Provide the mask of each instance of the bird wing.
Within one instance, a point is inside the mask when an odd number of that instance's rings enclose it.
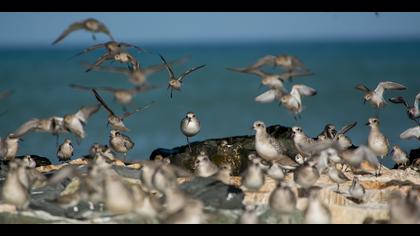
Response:
[[[269,55],[265,56],[259,59],[256,63],[249,67],[254,68],[258,68],[266,64],[273,65],[275,64],[275,61],[276,57],[272,55]]]
[[[127,48],[133,48],[141,52],[144,51],[145,51],[145,50],[135,45],[123,42],[118,43],[120,44],[120,46]]]
[[[414,105],[415,109],[419,109],[420,97],[420,93],[418,93],[415,98]]]
[[[83,62],[81,64],[85,67],[90,68],[90,70],[106,72],[119,73],[125,74],[128,75],[130,74],[130,70],[127,68],[121,67],[103,66],[95,66],[95,65]]]
[[[289,79],[293,77],[293,78],[303,76],[307,76],[314,75],[314,73],[309,71],[302,72],[300,71],[287,71],[280,74],[279,75],[279,79],[281,79],[283,81],[289,80]]]
[[[142,85],[140,86],[136,86],[133,88],[129,90],[133,93],[140,93],[149,91],[154,90],[159,88],[163,88],[162,86],[146,85]]]
[[[353,153],[357,158],[358,159],[365,160],[370,164],[376,167],[378,167],[380,164],[376,155],[370,148],[364,145],[362,145],[358,147]]]
[[[276,98],[277,94],[277,90],[275,89],[270,89],[256,97],[255,100],[256,102],[263,103],[268,103],[273,102]]]
[[[98,93],[95,89],[92,89],[93,92],[96,98],[104,107],[111,115],[115,116],[115,114],[107,105],[103,99]]]
[[[76,23],[72,23],[62,34],[51,44],[54,45],[61,41],[62,40],[71,33],[77,30],[83,29],[84,27],[84,23],[82,22],[74,22]]]
[[[287,148],[283,145],[284,144],[278,141],[278,140],[271,136],[269,136],[268,140],[271,145],[276,149],[278,153],[283,155],[287,150]]]
[[[105,47],[105,43],[100,43],[102,44],[97,44],[87,48],[80,52],[74,55],[73,57],[79,56],[81,55],[89,52],[100,48]]]
[[[163,63],[164,64],[160,64],[149,66],[143,69],[143,73],[146,75],[150,75],[158,72],[164,69],[165,69],[166,65]],[[191,56],[186,56],[179,59],[170,61],[167,63],[172,66],[176,64],[182,64],[186,62],[190,57]]]
[[[79,111],[75,114],[77,118],[83,122],[83,123],[87,123],[87,120],[95,113],[100,110],[101,105],[99,104],[92,106],[82,106]]]
[[[228,70],[236,72],[250,74],[254,74],[260,77],[264,77],[264,76],[268,75],[268,74],[262,71],[257,68],[251,67],[248,67],[244,68],[225,68]]]
[[[355,87],[358,91],[359,90],[365,93],[371,92],[370,91],[369,87],[368,89],[364,84],[359,84]]]
[[[87,72],[91,71],[94,68],[100,66],[103,62],[107,60],[111,60],[114,59],[114,56],[108,53],[103,54],[101,57],[99,57],[93,66],[92,64],[92,67],[90,67],[85,71]]]
[[[317,94],[317,91],[314,89],[308,86],[301,84],[297,84],[292,86],[291,94],[292,96],[296,96],[297,94],[295,93],[299,93],[300,95],[307,96],[313,96]]]
[[[291,56],[292,62],[293,65],[299,67],[308,71],[310,70],[306,69],[306,67],[297,57],[293,56]]]
[[[384,81],[386,82],[380,82],[374,91],[375,91],[375,93],[382,95],[385,89],[396,90],[405,90],[406,88],[405,86],[394,82],[388,81]]]
[[[402,139],[406,139],[415,138],[420,139],[420,126],[415,126],[417,127],[413,127],[406,130],[402,133],[400,134],[400,138]]]
[[[342,179],[349,181],[350,180],[342,171],[338,170],[337,169],[338,176],[341,180]]]
[[[131,112],[125,112],[122,117],[122,119],[124,119],[138,112],[146,109],[150,107],[154,102],[154,101],[151,102],[142,107],[140,107]]]
[[[94,87],[89,87],[81,85],[74,84],[70,84],[69,87],[81,90],[92,90],[93,88]]]
[[[22,125],[14,132],[13,133],[13,137],[21,137],[28,133],[29,132],[33,131],[38,128],[39,122],[40,120],[36,118],[35,118],[26,122]]]
[[[104,23],[99,23],[99,27],[98,31],[103,33],[109,36],[112,41],[114,41],[114,39],[111,33]]]
[[[207,65],[202,65],[195,67],[188,70],[183,73],[179,76],[177,80],[180,81],[181,81],[188,75],[193,72],[206,66]]]
[[[350,130],[350,129],[354,128],[357,124],[357,122],[353,122],[344,126],[337,132],[336,136],[338,136],[340,134],[344,134]]]
[[[403,104],[407,109],[408,107],[408,105],[404,98],[402,96],[398,96],[398,97],[389,98],[388,100],[393,103],[396,104]]]
[[[160,57],[166,67],[169,74],[169,80],[175,79],[175,75],[170,65],[166,62],[165,58],[161,55],[160,56]]]

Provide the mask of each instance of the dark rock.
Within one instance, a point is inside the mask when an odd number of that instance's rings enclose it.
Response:
[[[238,175],[247,168],[249,154],[255,152],[254,135],[248,135],[246,136],[239,136],[215,139],[211,139],[199,142],[195,142],[191,143],[192,152],[189,150],[188,145],[172,148],[174,149],[165,149],[161,148],[153,151],[150,156],[150,160],[153,160],[158,155],[169,158],[172,164],[185,168],[188,170],[193,171],[193,164],[200,151],[205,151],[209,157],[216,165],[229,164],[232,166],[232,175]],[[267,128],[267,132],[288,147],[287,155],[293,157],[298,153],[291,138],[291,128],[286,127],[279,125],[275,125]]]
[[[202,201],[207,206],[213,207],[219,209],[241,209],[243,206],[242,202],[244,198],[244,194],[241,189],[231,185],[227,185],[219,181],[212,178],[195,177],[192,181],[182,184],[179,188],[194,198]]]
[[[30,156],[36,163],[36,167],[45,166],[51,165],[52,164],[50,160],[48,158],[36,155],[30,155]],[[26,156],[17,156],[14,158],[21,159],[22,159]]]

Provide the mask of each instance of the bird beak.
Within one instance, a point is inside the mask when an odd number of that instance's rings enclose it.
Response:
[[[371,124],[368,122],[364,125],[369,126]]]
[[[366,103],[366,99],[363,99],[363,103],[365,104]]]
[[[188,118],[187,126],[191,121],[191,118]]]
[[[248,129],[253,130],[255,128],[252,126]]]
[[[24,140],[25,139],[19,138],[19,141],[23,142]]]

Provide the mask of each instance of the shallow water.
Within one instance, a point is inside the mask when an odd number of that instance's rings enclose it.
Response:
[[[206,68],[194,73],[186,79],[181,92],[174,92],[173,100],[169,98],[169,92],[164,88],[137,95],[131,109],[152,101],[157,102],[148,109],[127,119],[125,123],[132,130],[127,133],[135,142],[135,148],[127,155],[131,159],[147,159],[152,151],[157,148],[170,148],[185,144],[186,140],[179,129],[180,121],[189,110],[196,113],[202,124],[202,131],[190,140],[195,141],[219,137],[250,134],[254,133],[249,128],[255,120],[263,120],[267,125],[278,124],[289,126],[297,125],[302,126],[308,135],[315,136],[320,132],[326,123],[334,123],[338,128],[351,121],[357,121],[358,125],[348,133],[356,145],[366,142],[369,128],[364,125],[369,117],[375,115],[374,110],[367,104],[363,104],[362,93],[353,88],[357,83],[364,83],[372,90],[379,81],[391,80],[406,85],[409,90],[385,92],[387,98],[398,95],[403,95],[412,103],[416,94],[420,91],[420,41],[408,41],[380,42],[371,41],[367,42],[321,42],[271,43],[179,45],[138,45],[163,54],[168,59],[174,59],[189,54],[193,57],[186,64],[175,67],[175,71],[181,73],[184,69],[206,63]],[[0,136],[4,136],[13,131],[30,118],[40,118],[76,112],[81,105],[95,104],[96,100],[91,93],[70,88],[67,84],[74,83],[90,86],[109,86],[127,88],[131,86],[123,75],[95,72],[85,73],[80,61],[93,62],[102,52],[97,52],[69,60],[67,59],[89,44],[74,48],[53,47],[14,49],[0,49],[0,78],[1,90],[12,89],[16,92],[12,96],[0,102],[1,112],[7,110],[6,114],[0,117]],[[264,88],[259,89],[259,79],[253,76],[226,71],[224,67],[239,67],[248,65],[266,54],[289,54],[297,56],[314,72],[314,76],[294,79],[294,83],[302,83],[319,90],[315,97],[303,98],[304,109],[301,120],[295,121],[286,109],[274,103],[262,104],[254,102],[254,97],[264,92]],[[391,144],[398,144],[407,151],[419,147],[419,142],[415,140],[406,141],[399,139],[399,134],[406,129],[414,126],[414,122],[408,119],[402,106],[390,104],[380,112],[381,129],[388,137]],[[108,143],[109,130],[106,126],[106,113],[103,109],[90,119],[86,127],[87,137],[79,146],[75,145],[75,155],[85,155],[93,142]],[[24,137],[19,154],[31,153],[49,157],[55,161],[56,148],[54,137],[48,134],[33,133]],[[143,66],[160,63],[158,55],[140,54],[138,58]],[[152,84],[166,87],[167,73],[164,71],[149,78]],[[121,107],[113,101],[110,93],[101,93],[115,111],[123,113]],[[388,166],[393,165],[389,156],[385,161]],[[72,135],[62,135],[60,142],[67,136],[75,140]],[[287,88],[291,87],[291,83],[286,83]]]

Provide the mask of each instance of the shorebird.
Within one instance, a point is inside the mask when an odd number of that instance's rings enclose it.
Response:
[[[21,137],[17,137],[12,133],[3,138],[0,138],[0,156],[2,160],[4,160],[8,161],[12,160],[16,157],[19,147],[19,141],[21,141]]]
[[[27,179],[23,180],[20,175],[25,172],[24,166],[23,168],[21,163],[20,165],[20,160],[15,160],[9,163],[9,168],[6,179],[2,187],[2,191],[1,193],[3,202],[15,205],[19,209],[25,209],[29,206],[30,200],[30,189],[21,181],[28,181]]]
[[[336,192],[339,193],[339,185],[346,182],[350,180],[344,173],[337,169],[336,168],[335,166],[330,166],[328,170],[328,175],[330,179],[331,180],[337,184],[337,188]]]
[[[407,166],[409,159],[406,152],[405,151],[401,149],[399,145],[394,145],[392,148],[391,152],[393,161],[398,165],[401,166],[399,165]]]
[[[337,132],[336,128],[334,124],[329,124],[325,125],[324,129],[317,137],[317,139],[322,140],[330,139],[331,141],[336,136]]]
[[[281,142],[280,142],[269,134],[267,132],[264,122],[260,121],[255,121],[252,128],[256,131],[255,138],[255,148],[258,155],[262,158],[268,161],[283,159],[288,158],[285,154],[287,150],[286,146]]]
[[[192,137],[199,133],[199,132],[201,128],[200,122],[196,116],[193,112],[187,112],[185,117],[181,120],[180,127],[181,131],[186,137],[190,152],[192,151],[189,140],[189,137]]]
[[[95,63],[86,69],[85,72],[89,72],[94,69],[92,68],[99,67],[103,63],[110,60],[128,64],[128,68],[135,70],[140,68],[140,64],[139,64],[137,59],[132,55],[126,52],[117,52],[119,53],[115,53],[111,54],[107,53],[98,58]]]
[[[289,111],[293,113],[295,119],[299,118],[301,113],[303,109],[302,102],[302,96],[313,96],[317,94],[316,90],[312,88],[302,84],[297,84],[292,86],[292,89],[290,93],[283,96],[280,99],[281,104],[286,107]]]
[[[243,186],[250,191],[258,191],[264,184],[265,179],[263,171],[257,164],[251,163],[246,170],[242,175],[241,185]]]
[[[402,133],[400,134],[400,138],[403,139],[409,139],[414,138],[420,140],[420,125],[417,125],[417,126],[410,128],[406,130]]]
[[[383,94],[385,90],[404,90],[407,88],[406,87],[400,84],[394,82],[388,81],[384,81],[386,82],[380,82],[375,89],[376,90],[371,90],[363,84],[357,84],[356,88],[364,93],[364,103],[367,101],[374,107],[376,108],[376,112],[378,113],[380,108],[384,107],[386,103],[385,99],[383,98]]]
[[[313,189],[315,188],[311,189],[309,194],[308,205],[304,212],[304,223],[307,224],[330,224],[331,222],[331,214],[327,206],[325,206],[324,202],[323,204],[319,198],[319,189]]]
[[[297,200],[295,195],[291,188],[283,183],[278,183],[276,187],[271,193],[269,199],[269,205],[271,209],[280,214],[292,214],[296,209]]]
[[[96,66],[89,64],[81,63],[88,68],[92,68],[92,70],[96,71],[116,73],[125,75],[129,78],[129,82],[136,86],[147,86],[148,82],[147,80],[149,76],[158,72],[166,68],[165,64],[159,64],[153,65],[146,67],[141,67],[139,64],[138,68],[126,68],[122,67],[102,66]],[[189,57],[184,57],[179,59],[168,62],[168,64],[172,66],[176,64],[184,64]]]
[[[109,41],[105,43],[96,44],[92,46],[87,48],[80,52],[75,55],[75,56],[79,56],[101,48],[104,48],[108,51],[102,55],[110,54],[114,54],[118,53],[123,52],[128,48],[133,48],[139,51],[144,51],[143,49],[137,46],[123,42],[111,41]]]
[[[367,123],[366,124],[366,125],[371,127],[371,129],[368,138],[368,145],[369,147],[376,155],[381,157],[381,161],[388,153],[389,149],[389,142],[387,138],[382,134],[379,128],[379,119],[377,118],[369,118]],[[378,175],[381,175],[380,174],[382,163],[381,163],[379,167],[379,170]]]
[[[169,78],[168,89],[172,90],[171,91],[170,96],[172,99],[172,94],[173,90],[178,90],[178,92],[181,88],[183,80],[188,75],[193,72],[206,66],[207,65],[201,65],[190,69],[181,74],[180,76],[176,77],[170,65],[166,62],[165,58],[161,55],[160,56],[161,60],[162,60],[166,67],[169,74]]]
[[[278,55],[277,56],[269,55],[263,57],[259,59],[256,63],[249,67],[250,68],[259,68],[265,65],[279,66],[286,70],[286,71],[290,72],[298,70],[299,71],[310,71],[305,66],[297,57],[289,55],[283,55]]]
[[[317,169],[313,164],[305,163],[304,164],[297,167],[294,172],[293,177],[294,182],[306,190],[313,186],[319,178],[320,177],[319,173]]]
[[[139,93],[146,92],[157,88],[158,87],[148,85],[138,86],[132,87],[134,88],[125,89],[121,88],[103,87],[90,87],[74,84],[73,84],[68,85],[72,88],[88,91],[92,91],[90,90],[94,89],[97,91],[103,91],[112,93],[114,100],[118,102],[119,104],[123,106],[124,111],[128,110],[127,109],[126,106],[132,103],[134,97]]]
[[[408,117],[412,120],[416,122],[416,124],[420,125],[419,121],[418,120],[420,117],[420,111],[419,107],[420,99],[420,93],[418,93],[415,98],[414,105],[410,107],[403,97],[399,96],[399,97],[390,98],[389,101],[393,103],[399,104],[403,104],[406,109]]]
[[[72,133],[77,136],[77,143],[80,144],[80,140],[85,138],[86,134],[84,128],[89,118],[94,114],[100,109],[100,104],[96,104],[98,105],[88,106],[82,106],[79,110],[79,111],[73,114],[69,114],[64,116],[63,119],[63,123],[65,128]]]
[[[124,125],[123,121],[128,117],[134,114],[147,108],[152,104],[155,102],[152,102],[131,112],[126,112],[121,116],[116,115],[105,102],[95,89],[92,89],[93,92],[96,98],[102,105],[107,111],[109,113],[108,117],[108,121],[107,125],[111,125],[111,128],[115,130],[124,131],[129,131],[129,129]]]
[[[83,29],[92,33],[92,37],[95,41],[96,39],[95,33],[103,33],[110,37],[111,40],[113,40],[111,33],[105,25],[101,21],[100,23],[97,19],[91,18],[89,18],[82,21],[73,23],[51,44],[56,44],[61,41],[71,33],[75,31]]]
[[[72,143],[70,139],[65,139],[63,144],[60,145],[57,152],[57,156],[59,161],[62,162],[66,162],[70,161],[74,153],[74,149]]]
[[[209,158],[205,152],[201,151],[199,155],[197,157],[194,163],[195,174],[198,176],[203,177],[209,177],[215,175],[216,175],[219,170],[219,169]]]
[[[14,131],[13,136],[14,137],[22,137],[30,132],[45,132],[50,133],[54,136],[56,136],[56,143],[57,147],[58,145],[59,134],[68,132],[68,128],[67,130],[64,125],[64,121],[63,117],[53,116],[54,117],[44,118],[42,119],[34,118],[28,121],[21,125],[18,129]]]
[[[358,169],[360,168],[362,163],[366,161],[368,162],[370,166],[376,169],[376,170],[380,168],[380,163],[378,160],[377,156],[373,150],[367,146],[363,145],[358,146],[360,147],[354,148],[349,148],[341,151],[339,154],[345,164],[348,165],[354,169]],[[378,175],[378,172],[374,174]]]
[[[193,199],[188,199],[184,207],[182,208],[177,212],[173,214],[166,219],[165,223],[172,224],[200,224],[204,223],[206,219],[203,211],[204,205],[201,201]]]
[[[257,214],[257,206],[255,205],[245,205],[244,208],[244,210],[239,219],[239,224],[259,224],[259,218]]]
[[[359,202],[362,202],[363,200],[363,198],[366,192],[365,188],[360,183],[358,177],[354,176],[356,177],[353,177],[352,183],[348,190],[351,197]]]
[[[218,171],[214,177],[220,181],[228,185],[232,184],[231,183],[231,180],[232,168],[230,164],[229,163],[225,163],[221,165]]]
[[[394,192],[391,196],[389,202],[389,206],[390,224],[420,224],[420,207],[419,203],[417,199],[418,194],[418,190],[410,190],[406,196],[402,196],[400,192]]]
[[[270,167],[266,172],[267,175],[273,179],[277,181],[282,181],[280,180],[284,179],[284,172],[279,163],[273,161]]]
[[[92,159],[97,158],[95,157],[100,156],[108,160],[112,160],[111,161],[115,159],[115,156],[111,148],[107,145],[101,145],[97,143],[94,143],[89,149],[89,157]]]
[[[116,130],[111,130],[110,133],[109,140],[109,144],[110,146],[115,152],[122,153],[126,156],[127,152],[133,148],[135,144],[134,143],[129,137],[123,134]]]

